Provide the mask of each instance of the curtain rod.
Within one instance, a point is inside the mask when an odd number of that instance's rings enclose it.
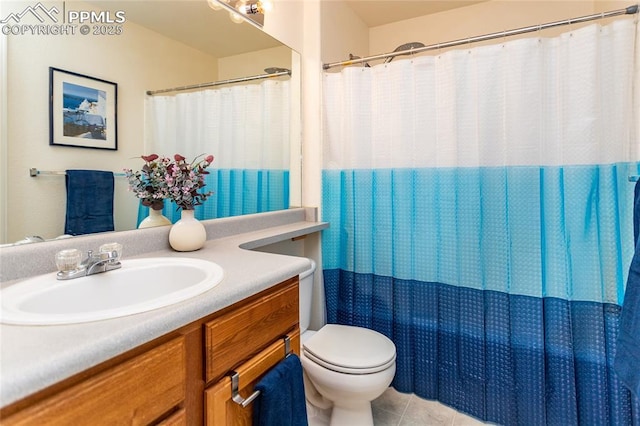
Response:
[[[433,50],[499,38],[533,32],[553,27],[585,22],[622,15],[630,15],[638,13],[638,4],[622,9],[570,19],[542,24],[478,36],[441,43],[433,44],[428,46],[381,54],[355,59],[338,62],[323,64],[323,69],[326,70],[335,67],[363,63],[372,60],[384,59],[401,55],[412,54]]]
[[[291,71],[283,69],[282,71],[251,76],[232,79],[197,84],[185,86],[181,86],[167,89],[153,90],[147,91],[146,93],[151,96],[162,93],[173,92],[210,87],[221,85],[264,79],[287,75],[291,76]]]

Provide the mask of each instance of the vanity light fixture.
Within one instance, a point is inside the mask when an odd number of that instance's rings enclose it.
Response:
[[[229,11],[229,13],[231,21],[238,24],[244,22],[245,19],[243,15],[245,15],[244,10],[246,6],[246,4],[244,1],[240,1],[236,4],[235,8],[238,12]]]
[[[242,23],[247,19],[247,15],[264,14],[270,11],[274,8],[274,1],[272,0],[206,0],[211,9],[216,10],[227,9],[229,13],[231,21],[235,23]]]
[[[264,13],[273,10],[274,5],[272,0],[259,0],[248,4],[243,1],[239,1],[236,5],[236,9],[241,13],[246,15],[251,14],[266,14]]]
[[[223,7],[220,3],[220,2],[229,3],[229,0],[207,0],[207,2],[210,8],[217,11],[222,9]]]

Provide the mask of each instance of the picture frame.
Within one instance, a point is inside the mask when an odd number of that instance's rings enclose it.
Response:
[[[56,68],[49,67],[50,117],[50,145],[98,149],[117,150],[117,84],[112,82]]]

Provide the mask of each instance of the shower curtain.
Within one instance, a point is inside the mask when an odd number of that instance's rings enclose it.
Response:
[[[640,405],[620,383],[611,369],[628,267],[633,253],[633,185],[628,176],[638,174],[638,63],[636,22],[623,18],[605,26],[591,25],[551,38],[529,38],[370,67],[350,67],[324,76],[323,219],[331,223],[323,235],[323,264],[329,322],[369,327],[389,336],[397,345],[397,372],[392,385],[398,390],[442,402],[481,419],[505,425],[640,425]]]
[[[258,84],[249,84],[180,94],[173,96],[149,96],[146,101],[147,151],[171,157],[177,152],[190,159],[203,154],[212,154],[215,158],[214,163],[207,169],[210,173],[206,178],[206,189],[214,192],[213,196],[195,210],[196,218],[207,219],[285,209],[289,208],[289,132],[290,110],[289,81],[266,80]],[[166,203],[162,213],[174,222],[181,218],[174,204]],[[141,206],[139,210],[138,223],[148,215],[148,208]]]

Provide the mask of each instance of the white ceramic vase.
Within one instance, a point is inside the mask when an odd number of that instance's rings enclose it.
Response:
[[[140,223],[138,227],[139,229],[146,228],[161,226],[171,225],[171,221],[166,217],[162,215],[162,210],[157,210],[150,208],[149,211],[149,215],[144,219]]]
[[[206,240],[206,231],[203,224],[194,217],[194,210],[187,210],[183,209],[181,212],[181,219],[174,224],[173,224],[169,233],[169,243],[174,250],[183,252],[190,251],[194,251],[202,248]]]

